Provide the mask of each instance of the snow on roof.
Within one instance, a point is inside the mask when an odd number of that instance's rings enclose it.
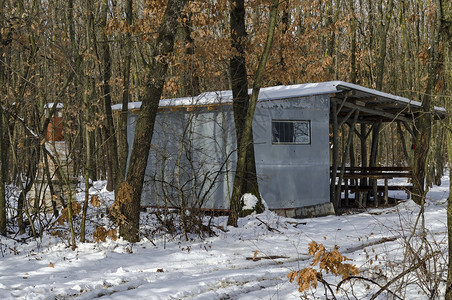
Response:
[[[335,81],[333,82],[338,84],[336,85],[338,89],[347,90],[354,90],[359,91],[382,98],[384,98],[398,102],[405,103],[405,104],[420,107],[422,106],[422,103],[420,102],[403,97],[383,92],[373,89],[368,88],[358,85],[350,83],[339,81]],[[435,106],[434,109],[439,112],[446,112],[445,108]]]
[[[293,85],[268,87],[260,89],[258,101],[293,98],[296,97],[313,95],[334,93],[339,91],[332,82],[324,82],[322,83],[312,83]],[[232,92],[231,90],[224,91],[204,92],[197,96],[180,98],[164,99],[160,100],[159,107],[172,106],[180,106],[205,105],[227,103],[231,103],[233,99]],[[129,110],[140,109],[141,106],[141,102],[130,102],[128,106]],[[123,104],[117,104],[112,106],[112,110],[121,110]],[[248,90],[249,94],[251,94],[251,89]]]
[[[312,83],[268,87],[260,89],[258,100],[263,101],[318,95],[335,93],[350,90],[355,90],[370,95],[420,107],[421,103],[410,99],[394,95],[357,85],[341,81],[328,81],[330,82]],[[232,103],[232,91],[226,91],[204,92],[197,96],[178,98],[160,100],[159,107],[172,106],[181,106],[204,105],[227,103]],[[127,107],[131,110],[141,108],[141,102],[131,102]],[[121,110],[123,104],[117,104],[112,106],[112,110]],[[445,111],[444,108],[434,107],[439,111]],[[251,89],[247,92],[251,95]]]
[[[51,102],[50,103],[46,103],[44,106],[44,108],[48,109],[52,109],[55,104],[55,103]],[[62,103],[56,103],[56,107],[58,109],[62,109],[64,107]]]

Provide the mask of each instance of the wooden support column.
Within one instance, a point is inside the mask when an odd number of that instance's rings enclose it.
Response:
[[[344,190],[345,188],[344,194],[345,206],[348,207],[349,205],[349,181],[346,177],[346,179],[344,179]]]
[[[340,203],[341,197],[341,184],[344,177],[346,161],[347,153],[349,152],[350,146],[354,132],[354,129],[359,116],[359,112],[358,109],[355,113],[354,119],[350,125],[350,129],[346,143],[346,146],[343,153],[342,158],[341,169],[340,171],[338,183],[336,191],[336,199],[337,203]]]
[[[384,204],[387,205],[388,205],[388,180],[386,177],[384,180]]]
[[[375,207],[378,207],[379,205],[379,199],[378,190],[377,179],[373,179],[371,180],[372,182],[373,193],[374,199],[374,203]]]
[[[333,203],[335,209],[339,208],[339,203],[337,202],[336,191],[336,178],[338,166],[338,132],[337,103],[332,101],[331,103],[332,109],[332,131],[333,138],[332,136],[333,141],[332,166],[331,172],[330,187],[330,198]],[[340,187],[340,181],[339,184]]]
[[[378,147],[379,135],[382,122],[380,119],[373,124],[372,129],[372,141],[370,158],[369,165],[371,167],[375,167],[376,165],[378,151]]]
[[[365,123],[361,123],[360,126],[360,135],[359,135],[361,147],[361,167],[364,168],[368,166],[367,147],[367,139],[369,135],[367,131],[367,127]],[[367,179],[363,178],[360,183],[363,187],[367,185]]]
[[[357,204],[359,208],[364,207],[363,205],[362,198],[362,194],[359,190],[358,187],[355,191],[355,201]]]
[[[355,151],[353,140],[353,136],[352,139],[352,141],[350,145],[349,154],[350,167],[355,167],[355,155],[354,151]],[[350,182],[351,185],[357,185],[357,179],[351,179]],[[350,132],[353,133],[355,132],[355,128],[350,127]],[[355,196],[356,198],[356,195]]]
[[[361,167],[363,168],[368,167],[368,158],[367,143],[368,137],[371,131],[371,130],[367,131],[367,126],[365,123],[361,123],[360,126],[360,134],[358,135],[360,139],[361,153]],[[360,195],[360,197],[362,200],[360,204],[363,207],[367,205],[367,193]],[[360,181],[360,185],[363,186],[367,186],[368,182],[367,178],[362,178]]]
[[[378,152],[378,147],[379,135],[382,122],[380,119],[373,124],[372,129],[372,142],[370,158],[369,165],[371,167],[376,167],[377,156]],[[371,180],[371,182],[372,187],[373,185],[373,189],[374,203],[377,208],[379,204],[379,202],[377,190],[377,181],[378,180],[375,179]]]

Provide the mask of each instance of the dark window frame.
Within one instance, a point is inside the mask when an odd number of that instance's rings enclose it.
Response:
[[[274,119],[271,126],[272,136],[272,145],[311,145],[311,133],[312,135],[311,126],[311,120],[286,120]],[[307,134],[299,135],[299,137],[307,137],[307,141],[296,141],[297,135],[296,130],[296,123],[304,124],[302,125],[307,127]]]

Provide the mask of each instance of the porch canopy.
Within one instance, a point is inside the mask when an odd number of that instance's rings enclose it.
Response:
[[[332,141],[332,150],[331,182],[330,195],[336,209],[343,205],[349,206],[349,193],[354,193],[355,206],[366,206],[366,201],[372,199],[375,206],[388,203],[388,189],[405,189],[408,193],[411,186],[388,186],[388,180],[399,177],[412,178],[411,166],[390,166],[382,167],[377,164],[378,138],[382,123],[395,123],[400,134],[399,138],[403,140],[403,134],[402,127],[414,137],[413,123],[424,111],[420,102],[357,85],[344,82],[337,81],[321,83],[327,85],[333,85],[337,91],[330,94],[330,120]],[[346,165],[355,133],[361,142],[361,161],[360,166]],[[348,125],[348,134],[341,149],[339,149],[339,129],[346,124]],[[435,119],[445,119],[446,112],[444,108],[434,107],[431,113]],[[371,138],[371,146],[367,145],[369,135]],[[377,185],[379,180],[385,183],[381,186]],[[342,192],[345,196],[342,202]],[[359,128],[355,127],[359,123]]]
[[[394,121],[413,122],[423,111],[421,103],[410,99],[386,93],[354,84],[337,81],[335,82],[327,82],[324,84],[331,84],[335,85],[337,92],[331,95],[331,102],[338,104],[338,117],[343,118],[355,110],[359,111],[358,123],[365,122],[371,123],[377,121],[390,122]],[[446,113],[445,108],[435,107],[433,112],[435,118],[444,118]]]

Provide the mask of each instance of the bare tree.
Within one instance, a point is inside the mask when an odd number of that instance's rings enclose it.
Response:
[[[278,12],[279,0],[273,0],[271,7],[267,38],[265,44],[264,49],[259,61],[259,65],[256,72],[252,90],[251,99],[243,103],[246,107],[246,112],[243,119],[239,121],[244,123],[239,126],[241,134],[237,136],[237,142],[238,148],[236,170],[230,206],[230,212],[228,220],[228,225],[237,226],[238,215],[241,209],[240,201],[243,194],[243,187],[249,183],[245,181],[246,175],[251,170],[246,168],[250,165],[254,165],[254,179],[256,183],[251,190],[246,191],[259,195],[255,167],[254,151],[251,158],[248,149],[253,144],[252,129],[252,124],[259,94],[260,89],[263,83],[263,78],[266,64],[269,57],[275,31],[277,12]],[[231,13],[231,22],[235,13],[244,18],[244,7],[241,6],[237,12]],[[245,82],[238,82],[243,88],[247,86],[246,77],[246,69],[245,71]],[[237,8],[240,3],[232,4],[233,10]],[[233,34],[236,29],[231,24],[231,30]],[[238,123],[236,120],[236,132]],[[242,102],[248,98],[241,99]],[[244,27],[244,19],[242,24]],[[237,37],[239,39],[244,37]],[[247,93],[247,89],[244,91]]]
[[[433,107],[433,95],[436,86],[439,80],[439,76],[442,67],[441,46],[440,47],[441,32],[440,28],[441,24],[439,16],[434,21],[432,28],[432,36],[431,45],[428,51],[427,70],[427,74],[425,91],[422,95],[422,103],[423,113],[414,121],[415,131],[415,145],[413,161],[413,200],[419,204],[423,204],[425,200],[426,187],[425,182],[427,167],[426,163],[430,146],[433,116],[432,117]],[[440,13],[438,10],[436,14]]]

